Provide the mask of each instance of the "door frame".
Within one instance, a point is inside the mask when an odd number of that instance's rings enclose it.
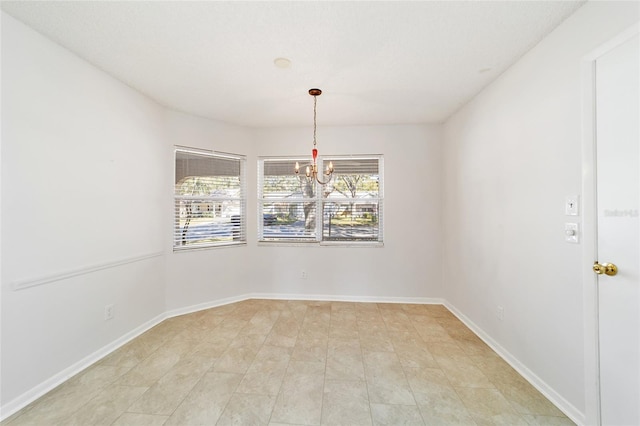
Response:
[[[620,34],[582,58],[581,69],[582,97],[582,201],[583,219],[582,244],[584,349],[585,379],[585,425],[601,425],[601,412],[599,354],[599,307],[597,277],[591,270],[591,266],[597,258],[597,208],[596,179],[596,107],[595,98],[596,93],[595,74],[595,65],[598,58],[640,33],[640,22],[635,24]]]

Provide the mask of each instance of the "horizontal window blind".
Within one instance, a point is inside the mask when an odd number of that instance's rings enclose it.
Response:
[[[258,205],[259,216],[258,221],[259,240],[266,241],[315,241],[317,233],[316,217],[318,211],[315,185],[307,180],[306,176],[295,175],[294,170],[296,161],[304,164],[305,159],[261,159],[259,163],[258,178],[259,176],[258,189],[259,196]]]
[[[222,154],[182,149],[175,149],[174,226],[174,250],[197,248],[242,243],[246,242],[246,218],[245,157],[231,154]]]
[[[300,162],[302,171],[309,159],[288,158],[284,159],[260,158],[258,165],[258,217],[259,241],[331,241],[338,242],[369,241],[382,242],[382,156],[351,156],[349,157],[325,157],[319,159],[319,170],[330,161],[333,162],[334,172],[330,182],[324,186],[307,178],[301,170],[300,176],[294,173],[295,162]]]
[[[324,157],[324,163],[331,161],[334,167],[334,171],[331,183],[324,192],[322,207],[323,217],[322,237],[323,241],[382,241],[382,234],[381,230],[383,206],[382,189],[382,156],[343,158],[339,157]]]

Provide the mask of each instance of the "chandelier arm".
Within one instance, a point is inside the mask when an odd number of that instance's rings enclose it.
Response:
[[[327,175],[326,171],[325,173],[328,177],[327,181],[323,181],[318,178],[319,173],[316,171],[314,171],[314,166],[313,162],[311,162],[307,164],[304,164],[300,167],[309,167],[310,169],[310,175],[306,177],[306,173],[300,173],[299,170],[294,173],[299,176],[305,175],[304,176],[309,180],[314,180],[318,182],[319,184],[324,185],[328,184],[331,180],[332,178],[333,170],[330,170]]]
[[[331,180],[331,173],[328,178],[328,179],[324,182],[319,179],[317,175],[317,174],[314,175],[315,179],[319,184],[324,185],[328,184]]]

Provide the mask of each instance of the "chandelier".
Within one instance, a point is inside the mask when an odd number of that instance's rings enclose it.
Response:
[[[327,184],[331,180],[331,176],[334,170],[332,162],[331,161],[324,171],[324,175],[328,177],[326,181],[322,181],[318,176],[317,157],[318,154],[316,136],[316,128],[317,126],[316,121],[317,97],[321,95],[322,91],[316,88],[309,89],[309,93],[314,99],[313,122],[313,139],[312,160],[313,161],[306,165],[305,175],[309,179],[316,180],[319,184],[323,185]],[[300,165],[296,161],[295,170],[297,176],[299,173]]]

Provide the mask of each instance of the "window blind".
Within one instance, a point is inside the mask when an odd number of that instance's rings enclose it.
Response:
[[[324,191],[322,202],[323,219],[322,236],[322,241],[371,241],[382,242],[383,187],[382,182],[382,156],[364,156],[362,157],[324,157],[324,163],[331,161],[334,167],[334,171],[331,182]]]
[[[245,157],[240,155],[205,152],[176,148],[175,153],[174,219],[173,244],[174,250],[197,248],[242,243],[246,242],[246,220]]]
[[[315,241],[317,233],[316,219],[318,210],[316,195],[316,186],[306,180],[306,176],[294,175],[295,162],[305,163],[305,159],[294,158],[292,159],[263,159],[259,160],[258,205],[259,216],[258,221],[259,240],[266,241]]]
[[[319,170],[323,170],[323,163],[333,162],[334,172],[331,181],[325,186],[309,179],[302,173],[296,176],[293,171],[296,161],[305,166],[309,159],[291,158],[260,158],[258,164],[258,219],[259,241],[301,241],[314,242],[331,241],[336,242],[373,241],[382,242],[382,156],[350,156],[348,157],[329,157],[319,158]]]

